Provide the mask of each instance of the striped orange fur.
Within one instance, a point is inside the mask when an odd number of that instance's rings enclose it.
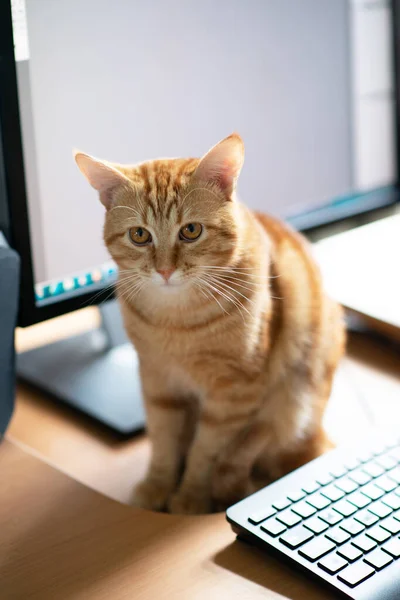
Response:
[[[136,490],[134,502],[143,507],[181,513],[203,513],[229,505],[253,491],[255,487],[280,476],[323,452],[325,441],[321,423],[337,363],[342,355],[345,337],[341,309],[324,294],[320,275],[306,240],[278,219],[255,213],[236,200],[235,189],[244,158],[243,142],[235,133],[212,148],[202,159],[162,159],[131,166],[108,163],[77,152],[76,161],[106,207],[104,240],[119,269],[118,294],[127,333],[138,352],[149,434],[152,442],[152,458],[147,477]]]

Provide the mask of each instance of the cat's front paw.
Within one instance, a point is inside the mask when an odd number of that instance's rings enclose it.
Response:
[[[173,514],[180,514],[195,515],[206,514],[212,512],[212,507],[211,498],[206,495],[194,492],[178,491],[171,498],[168,504],[168,511]]]
[[[212,496],[218,511],[223,511],[252,493],[251,484],[247,470],[230,463],[222,463],[217,465],[214,475],[212,485]]]
[[[166,506],[171,493],[171,487],[164,482],[148,479],[144,479],[136,488],[133,495],[132,504],[135,506],[151,510],[163,510]]]

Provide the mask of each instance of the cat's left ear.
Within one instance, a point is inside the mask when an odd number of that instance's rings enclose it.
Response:
[[[244,145],[242,139],[236,132],[229,136],[218,143],[202,158],[193,176],[195,181],[216,184],[228,199],[233,199],[233,197],[237,182],[244,160]]]
[[[112,207],[112,202],[113,190],[122,184],[129,183],[129,179],[121,172],[111,164],[75,150],[74,155],[75,160],[79,168],[90,184],[95,189],[99,192],[100,200],[108,211]]]

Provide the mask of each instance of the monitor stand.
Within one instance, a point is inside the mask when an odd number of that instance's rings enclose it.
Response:
[[[56,399],[81,411],[117,432],[126,436],[143,429],[145,420],[138,367],[138,358],[136,353],[125,334],[119,309],[116,301],[112,300],[101,305],[100,309],[102,325],[97,329],[59,341],[17,355],[17,374],[21,379],[50,394]]]

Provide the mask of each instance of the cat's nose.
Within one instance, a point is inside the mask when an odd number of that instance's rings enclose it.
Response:
[[[173,268],[164,269],[158,269],[157,271],[163,278],[167,283],[169,279],[174,272],[176,270]]]

